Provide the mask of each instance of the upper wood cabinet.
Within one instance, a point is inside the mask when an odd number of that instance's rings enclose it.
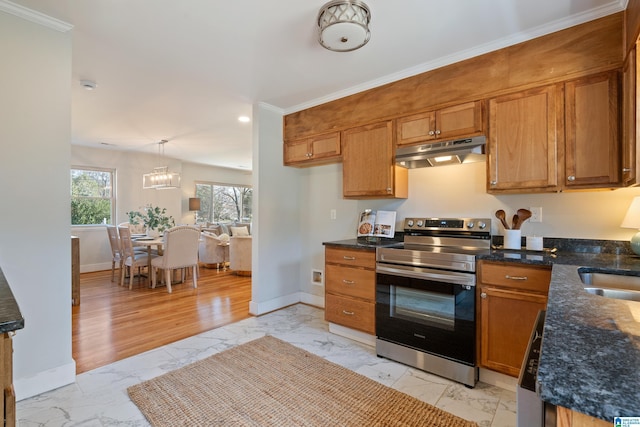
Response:
[[[475,101],[438,110],[421,113],[403,117],[396,119],[397,145],[405,145],[440,140],[475,136],[483,133],[482,101]]]
[[[620,78],[617,70],[575,80],[565,83],[565,163],[564,184],[565,188],[595,188],[619,186],[621,181],[620,130],[620,101],[619,96]]]
[[[636,109],[637,103],[637,83],[638,79],[637,64],[637,48],[633,48],[628,56],[623,69],[623,82],[622,123],[623,127],[622,132],[622,181],[624,186],[631,186],[640,183],[638,171],[640,165],[638,161],[638,151],[637,147],[638,139],[638,124],[640,123],[637,119]]]
[[[327,134],[296,140],[284,142],[284,165],[289,166],[303,167],[338,162],[341,160],[341,153],[340,132],[333,132]]]
[[[489,99],[489,126],[487,192],[521,192],[528,189],[543,189],[552,191],[558,188],[558,121],[562,118],[561,109],[558,105],[556,85],[551,85]]]
[[[342,133],[343,175],[343,197],[359,199],[370,198],[408,198],[408,170],[395,165],[395,145],[393,139],[393,121],[384,121],[375,124],[362,126],[347,130]]]

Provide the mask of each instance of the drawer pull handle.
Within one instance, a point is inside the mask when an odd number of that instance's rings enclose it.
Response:
[[[344,284],[351,285],[355,284],[355,281],[354,281],[343,279],[342,281]]]
[[[526,276],[514,276],[506,275],[505,278],[508,279],[513,280],[517,280],[521,281],[528,280],[528,277]]]
[[[353,316],[355,313],[351,311],[342,310],[342,313],[346,315]]]
[[[343,259],[348,260],[355,260],[356,258],[352,256],[345,256],[347,255],[343,256]]]

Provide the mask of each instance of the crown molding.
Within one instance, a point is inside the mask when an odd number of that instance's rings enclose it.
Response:
[[[73,25],[28,8],[6,0],[0,0],[0,11],[2,11],[16,16],[63,33],[70,31],[73,27]]]

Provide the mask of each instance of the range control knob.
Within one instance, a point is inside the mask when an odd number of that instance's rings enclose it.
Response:
[[[418,220],[417,222],[417,226],[420,227],[421,227],[425,224],[424,223],[422,220]]]
[[[478,221],[478,227],[481,229],[485,229],[486,227],[486,223],[482,222],[481,220],[479,223]]]
[[[407,220],[407,226],[412,227],[414,224],[413,220]]]
[[[472,229],[474,226],[475,225],[474,222],[472,222],[472,221],[468,223],[467,226],[468,228]]]

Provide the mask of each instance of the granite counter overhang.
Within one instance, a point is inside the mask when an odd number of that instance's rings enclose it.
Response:
[[[616,300],[586,293],[578,273],[578,268],[585,267],[622,274],[640,275],[640,258],[630,255],[578,253],[559,253],[555,254],[524,251],[496,251],[478,258],[486,260],[523,263],[535,265],[552,265],[552,272],[543,337],[541,357],[538,371],[539,393],[544,401],[609,421],[616,416],[640,416],[640,302]]]
[[[0,333],[12,332],[13,331],[24,328],[24,320],[22,316],[17,303],[6,279],[1,269],[0,270]]]

